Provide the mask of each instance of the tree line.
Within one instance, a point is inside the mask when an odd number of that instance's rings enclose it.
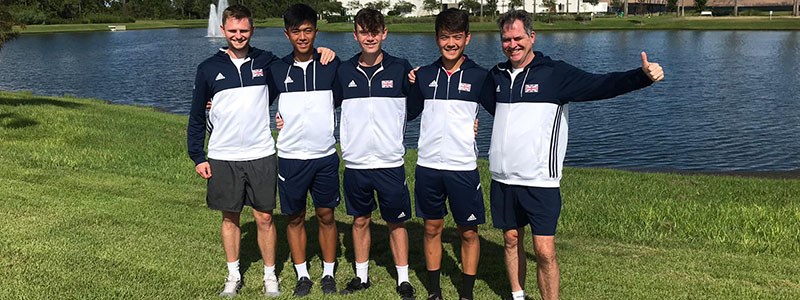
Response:
[[[26,24],[90,23],[130,21],[137,19],[203,19],[208,17],[210,4],[217,4],[218,0],[0,0],[0,5],[4,6],[3,11],[7,12],[14,20]],[[344,8],[340,1],[328,0],[228,0],[228,4],[243,4],[250,8],[256,18],[281,17],[288,6],[295,3],[305,3],[328,14],[344,14]]]

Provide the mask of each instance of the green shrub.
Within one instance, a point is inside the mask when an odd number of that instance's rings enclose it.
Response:
[[[343,23],[350,22],[351,20],[349,16],[333,15],[328,15],[330,16],[325,16],[325,20],[329,23]]]
[[[419,23],[434,23],[436,18],[432,16],[414,17],[404,17],[394,16],[390,16],[385,18],[386,24],[396,24]]]
[[[29,7],[18,6],[10,8],[10,12],[14,19],[21,23],[28,25],[35,24],[42,24],[46,23],[48,18],[45,13]]]
[[[105,14],[90,14],[84,17],[85,23],[95,24],[96,23],[131,23],[136,22],[134,18],[129,16],[125,16]]]

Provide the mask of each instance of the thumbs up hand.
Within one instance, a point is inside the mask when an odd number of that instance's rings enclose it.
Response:
[[[642,64],[642,68],[645,73],[652,81],[656,82],[662,80],[664,77],[664,72],[661,66],[657,63],[652,63],[648,61],[646,52],[641,52]]]

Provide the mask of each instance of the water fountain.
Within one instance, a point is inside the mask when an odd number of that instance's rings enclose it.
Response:
[[[207,31],[207,37],[223,37],[220,28],[222,19],[223,12],[228,6],[228,0],[219,0],[218,5],[210,4],[210,8],[209,15]]]

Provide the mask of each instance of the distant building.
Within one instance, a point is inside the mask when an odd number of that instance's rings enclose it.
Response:
[[[615,12],[622,9],[621,7],[610,7],[610,0],[600,0],[599,5],[592,5],[581,0],[556,0],[555,13],[584,13],[591,12],[598,13]],[[787,10],[791,11],[793,0],[738,0],[739,9],[782,10]],[[628,0],[630,14],[636,14],[637,11],[654,13],[666,11],[667,0]],[[438,13],[441,9],[429,12],[424,9],[423,0],[389,0],[391,6],[382,13],[387,14],[394,4],[400,1],[405,1],[414,4],[415,8],[411,13],[406,15],[410,17],[425,16]],[[548,8],[542,6],[542,0],[523,0],[524,6],[515,9],[524,9],[529,12],[548,13]],[[708,0],[707,5],[708,9],[717,8],[733,8],[736,0]],[[437,0],[441,8],[459,7],[461,0]],[[497,13],[503,13],[511,9],[509,0],[497,0]],[[377,0],[338,0],[347,8],[351,2],[359,3],[362,8],[367,3],[373,2]],[[678,4],[688,8],[695,7],[694,0],[678,0]],[[354,15],[358,10],[348,10],[348,14]],[[490,11],[484,11],[484,15],[491,15]],[[487,0],[475,0],[485,4]],[[474,14],[480,14],[477,10]]]
[[[598,5],[592,5],[579,0],[556,0],[556,13],[575,13],[579,12],[584,13],[592,12],[599,13],[604,13],[608,11],[608,0],[601,0]],[[529,12],[546,13],[549,9],[542,6],[542,0],[523,0],[523,7],[517,7],[514,9],[524,9]],[[416,6],[413,12],[405,16],[426,16],[431,14],[431,13],[425,10],[423,4],[423,0],[402,0],[411,3]],[[452,8],[458,8],[461,1],[451,0],[437,0],[443,9]],[[509,5],[510,0],[497,0],[497,12],[503,13],[511,9]],[[354,2],[358,2],[362,8],[367,3],[374,3],[376,0],[339,0],[346,8],[350,7],[349,3]],[[383,11],[384,14],[388,13],[392,6],[401,0],[389,0],[390,4],[389,8]],[[358,11],[356,10],[348,10],[348,14],[353,15]],[[437,14],[442,9],[434,10],[432,14]],[[475,0],[481,3],[485,4],[487,0]],[[490,11],[484,11],[484,15],[491,15]],[[474,14],[480,14],[477,10]]]

